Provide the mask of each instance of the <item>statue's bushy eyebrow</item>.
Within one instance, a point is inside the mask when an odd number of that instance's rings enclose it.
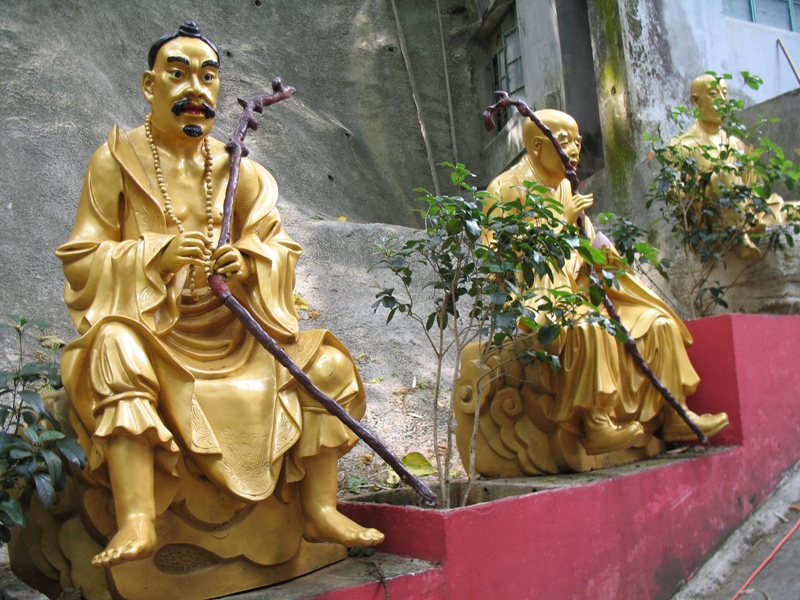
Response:
[[[188,66],[189,65],[189,61],[187,58],[179,56],[170,56],[167,58],[167,62],[179,62],[183,63]]]
[[[219,69],[220,66],[218,61],[212,60],[208,60],[203,63],[202,63],[201,67],[204,68],[210,66]]]

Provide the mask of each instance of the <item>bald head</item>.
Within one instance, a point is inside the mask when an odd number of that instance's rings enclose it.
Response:
[[[557,131],[561,131],[567,128],[578,130],[578,126],[574,119],[569,115],[563,112],[552,109],[544,109],[535,112],[535,115],[541,120],[543,124],[549,128],[558,139]],[[534,142],[537,138],[542,138],[547,139],[544,134],[536,124],[530,119],[526,119],[523,124],[523,129],[522,133],[524,145],[531,155]]]
[[[718,126],[722,121],[722,117],[714,104],[717,99],[728,100],[728,94],[727,85],[724,79],[718,79],[714,76],[709,74],[705,74],[696,78],[691,85],[691,95],[690,99],[692,106],[696,108],[699,112],[698,119]]]
[[[561,180],[565,177],[565,168],[560,156],[550,140],[532,120],[528,119],[523,124],[523,140],[528,152],[529,159],[539,175],[545,177],[548,181],[542,181],[546,186],[555,187],[554,183]],[[576,121],[569,115],[560,111],[549,109],[545,109],[534,113],[552,133],[568,157],[574,168],[578,165],[582,141]]]

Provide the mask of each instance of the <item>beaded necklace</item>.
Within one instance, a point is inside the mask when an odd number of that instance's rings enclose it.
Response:
[[[203,141],[203,149],[205,157],[203,178],[205,190],[205,207],[207,219],[207,228],[204,252],[204,269],[207,279],[211,274],[210,262],[211,252],[211,242],[214,232],[213,208],[212,195],[212,154],[207,136]],[[158,186],[164,200],[165,212],[181,234],[185,233],[185,229],[181,221],[174,212],[171,199],[167,191],[158,151],[153,139],[151,125],[152,115],[148,114],[145,121],[145,134],[151,150]],[[210,290],[202,296],[197,295],[195,281],[196,265],[189,265],[189,287],[192,298],[196,301],[206,300],[212,295]]]

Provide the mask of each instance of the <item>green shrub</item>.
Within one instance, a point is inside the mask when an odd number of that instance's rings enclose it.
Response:
[[[84,451],[76,441],[66,437],[61,431],[59,420],[45,408],[42,394],[62,388],[58,355],[65,342],[47,333],[50,326],[41,321],[10,315],[0,329],[13,340],[8,352],[13,358],[8,370],[0,370],[0,420],[2,427],[0,434],[0,542],[8,542],[11,536],[10,527],[17,525],[26,526],[28,522],[19,499],[26,490],[34,490],[45,509],[53,505],[57,494],[66,484],[66,474],[62,458],[83,469],[85,461]],[[26,339],[36,340],[37,348],[33,353],[26,352]]]

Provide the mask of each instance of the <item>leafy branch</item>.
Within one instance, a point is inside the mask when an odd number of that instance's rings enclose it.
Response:
[[[39,320],[31,320],[15,315],[8,315],[5,323],[0,324],[0,330],[12,335],[15,357],[7,370],[0,370],[0,420],[2,427],[0,434],[0,542],[7,543],[11,536],[10,527],[17,525],[26,526],[28,521],[19,498],[29,489],[35,490],[43,506],[48,509],[56,500],[56,494],[66,486],[66,474],[63,459],[82,469],[86,459],[81,446],[62,432],[59,421],[46,407],[41,393],[51,392],[62,387],[58,354],[65,342],[48,333],[49,325]],[[25,353],[26,339],[35,339],[39,347],[32,353]]]
[[[425,229],[411,239],[384,238],[376,246],[379,266],[388,270],[398,279],[398,285],[380,290],[372,309],[388,309],[387,324],[399,313],[417,322],[436,359],[436,375],[433,389],[434,448],[440,448],[440,422],[446,418],[444,456],[436,452],[436,465],[444,507],[450,506],[449,491],[454,431],[454,397],[463,350],[469,343],[480,342],[482,358],[507,356],[524,363],[543,363],[558,371],[560,367],[558,356],[546,350],[568,328],[585,315],[617,334],[611,322],[598,311],[603,285],[616,285],[615,272],[626,265],[624,260],[609,262],[605,252],[594,248],[589,241],[580,237],[577,228],[564,222],[560,203],[548,197],[546,187],[527,181],[520,200],[500,201],[470,185],[467,180],[474,176],[461,164],[441,163],[451,170],[451,180],[459,195],[437,196],[417,188],[425,207],[421,212],[425,220]],[[566,285],[558,285],[559,275],[574,252],[596,267],[600,276],[585,293],[575,293]],[[454,367],[444,418],[440,412],[446,356]],[[481,385],[488,386],[501,370],[496,358],[493,371],[481,375]],[[472,438],[470,484],[474,478],[474,449],[477,436],[477,419]],[[420,288],[427,297],[415,297]]]

